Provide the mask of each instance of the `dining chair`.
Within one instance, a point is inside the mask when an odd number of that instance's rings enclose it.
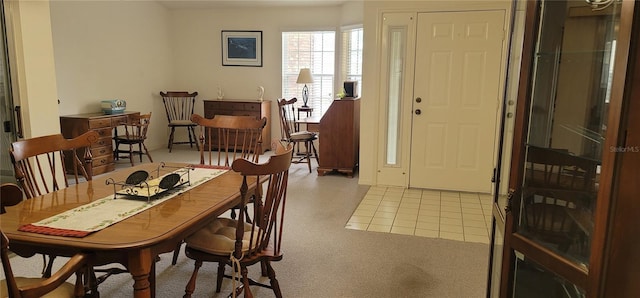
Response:
[[[114,156],[117,161],[122,157],[128,157],[132,166],[134,166],[134,154],[138,154],[141,162],[143,158],[143,154],[146,154],[150,162],[153,162],[152,158],[144,142],[146,139],[152,113],[136,116],[132,116],[128,122],[122,124],[114,129],[115,135],[113,138],[115,143],[114,152]],[[121,150],[119,145],[128,145],[128,150]],[[137,144],[138,150],[133,149]]]
[[[256,163],[258,162],[262,146],[262,131],[266,125],[267,118],[257,119],[252,116],[243,116],[217,115],[210,119],[197,114],[193,114],[191,120],[198,125],[198,138],[200,145],[200,164],[203,165],[229,168],[236,159],[246,159]],[[172,264],[176,264],[181,245],[179,244],[173,255]],[[236,210],[241,206],[236,206],[231,209],[231,217],[236,218]],[[247,221],[251,220],[249,214],[245,213]],[[251,204],[254,202],[253,196],[248,203]]]
[[[592,200],[587,193],[578,191],[554,189],[529,189],[523,188],[523,198],[521,232],[536,240],[544,243],[549,246],[554,247],[561,252],[566,253],[573,247],[575,253],[579,254],[584,253],[584,249],[588,246],[585,242],[589,237],[593,229],[592,213],[585,204]]]
[[[92,176],[91,166],[92,162],[91,150],[86,149],[99,139],[98,132],[90,131],[71,139],[66,139],[60,134],[49,135],[16,141],[11,144],[10,155],[14,168],[14,173],[17,181],[28,199],[70,186],[68,176],[70,174],[77,185],[82,179],[91,180]]]
[[[526,186],[530,188],[533,187],[560,189],[593,192],[597,191],[596,176],[597,168],[601,161],[571,154],[567,149],[557,148],[547,148],[530,145],[527,145],[526,170]]]
[[[17,183],[21,188],[25,197],[29,199],[70,186],[70,180],[76,184],[83,179],[88,181],[92,180],[92,157],[91,152],[88,148],[99,139],[99,134],[93,130],[72,139],[66,139],[60,134],[49,135],[16,141],[11,144],[10,155],[14,168],[14,172]],[[47,277],[51,276],[53,263],[56,256],[50,255],[48,262],[46,260],[42,276]]]
[[[597,193],[596,172],[599,162],[589,158],[573,155],[567,149],[557,148],[549,148],[527,145],[525,181],[523,187],[523,218],[522,223],[524,231],[530,234],[534,238],[553,246],[562,252],[567,252],[573,245],[579,253],[585,246],[584,241],[589,237],[593,227],[593,211],[595,207]]]
[[[2,183],[0,186],[0,214],[6,213],[5,207],[8,207],[16,205],[24,199],[24,195],[22,191],[18,185],[13,183]]]
[[[90,255],[80,253],[73,256],[54,274],[48,278],[34,278],[15,276],[12,269],[9,254],[10,245],[8,237],[0,230],[1,237],[0,256],[5,277],[0,283],[0,297],[31,298],[42,297],[46,298],[69,297],[85,297],[85,290],[83,282],[83,275],[86,271],[87,265],[90,261]],[[75,284],[66,282],[74,273],[76,276]]]
[[[267,120],[265,117],[258,119],[252,116],[215,115],[212,119],[205,118],[197,114],[193,114],[191,119],[199,128],[198,138],[200,147],[200,164],[204,164],[230,167],[234,160],[241,158],[247,159],[254,162],[258,162],[261,150],[262,142],[262,131],[266,125]],[[217,154],[212,153],[217,150]]]
[[[186,245],[185,251],[188,258],[195,260],[195,267],[192,275],[185,289],[185,297],[191,297],[195,289],[198,272],[204,262],[218,262],[216,292],[220,292],[223,278],[231,278],[233,282],[233,290],[237,296],[244,290],[246,297],[253,297],[251,292],[250,285],[257,285],[272,289],[276,297],[282,297],[282,295],[276,275],[271,263],[282,260],[283,256],[281,248],[282,244],[284,227],[284,215],[287,192],[288,173],[292,158],[293,149],[291,143],[286,146],[277,148],[275,154],[265,163],[259,164],[243,159],[239,159],[233,162],[232,169],[243,176],[243,181],[240,187],[241,205],[246,205],[250,197],[255,194],[248,191],[248,185],[254,181],[265,178],[268,184],[264,196],[264,202],[257,208],[253,208],[253,216],[254,220],[250,223],[245,222],[244,212],[248,209],[242,208],[238,209],[240,213],[237,219],[225,218],[218,218],[185,239]],[[268,276],[271,285],[262,284],[248,277],[248,267],[257,263],[261,265],[262,276]],[[224,274],[226,265],[232,266],[233,276]],[[237,280],[241,281],[242,286],[238,288],[234,287]],[[255,200],[261,200],[258,195]]]
[[[297,101],[297,98],[292,98],[290,101],[283,98],[278,100],[278,106],[281,129],[281,136],[283,141],[286,141],[297,145],[304,144],[305,148],[305,152],[301,153],[302,155],[293,157],[292,163],[307,163],[310,173],[312,172],[311,159],[313,156],[319,164],[319,158],[314,143],[318,138],[317,133],[306,131],[297,131],[295,107],[294,105]]]
[[[186,91],[168,91],[166,92],[159,92],[162,97],[168,121],[168,126],[170,129],[170,134],[168,142],[168,148],[170,153],[172,150],[173,144],[189,144],[192,148],[194,143],[198,150],[198,145],[194,129],[196,124],[191,121],[190,118],[194,111],[195,101],[198,92],[190,93]],[[186,127],[189,141],[182,141],[178,142],[174,141],[175,133],[175,129],[178,127]]]

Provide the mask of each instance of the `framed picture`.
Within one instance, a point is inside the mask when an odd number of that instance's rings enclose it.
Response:
[[[241,66],[262,67],[262,31],[248,31],[222,30],[222,66]]]

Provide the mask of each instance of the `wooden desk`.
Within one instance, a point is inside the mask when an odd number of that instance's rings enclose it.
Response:
[[[92,173],[95,175],[113,171],[115,169],[114,152],[112,142],[114,128],[124,123],[130,122],[129,120],[135,116],[139,116],[139,112],[126,111],[120,114],[114,114],[106,115],[101,112],[62,116],[60,118],[61,134],[66,138],[73,138],[91,130],[96,131],[100,137],[97,142],[92,145],[90,149],[92,154]],[[77,151],[80,160],[84,162],[84,148]],[[67,167],[71,167],[73,164],[70,159],[66,163]],[[67,169],[68,172],[73,172],[73,169]]]
[[[319,132],[319,128],[320,121],[322,117],[320,116],[312,116],[304,118],[303,118],[296,121],[296,128],[299,132],[299,129],[300,125],[305,125],[306,130],[308,131],[315,132]]]
[[[105,184],[106,179],[111,177],[118,181],[124,180],[130,173],[140,169],[151,171],[157,169],[157,164],[143,164],[102,177],[42,196],[23,201],[18,205],[6,208],[8,213],[0,215],[0,226],[10,240],[12,250],[19,255],[28,256],[38,253],[65,256],[70,256],[79,252],[95,253],[96,259],[94,265],[120,263],[128,269],[134,281],[132,297],[154,297],[155,273],[152,269],[157,255],[173,251],[182,240],[240,202],[240,194],[239,189],[242,182],[242,176],[232,171],[226,173],[156,206],[83,238],[54,236],[18,231],[20,226],[38,221],[104,197],[113,193],[113,186]],[[250,190],[256,187],[254,183],[249,185]],[[163,169],[161,173],[170,171],[172,169]]]
[[[327,110],[322,116],[319,122],[319,132],[321,139],[319,142],[319,160],[318,175],[321,176],[333,171],[344,173],[349,177],[353,177],[359,161],[359,142],[360,120],[360,98],[345,98],[338,100],[334,100]]]

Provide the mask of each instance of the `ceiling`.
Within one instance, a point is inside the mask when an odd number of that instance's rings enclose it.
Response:
[[[232,1],[226,0],[155,0],[161,3],[166,7],[170,9],[185,9],[208,8],[240,7],[267,7],[290,6],[331,6],[340,5],[348,1],[346,0],[281,0],[277,1],[269,0],[236,0]]]

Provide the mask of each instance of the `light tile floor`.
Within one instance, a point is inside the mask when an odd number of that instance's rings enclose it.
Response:
[[[373,186],[367,193],[347,223],[346,228],[350,229],[412,235],[426,237],[447,239],[470,242],[489,243],[491,221],[492,195],[486,194],[416,189],[408,189],[392,187],[383,187]]]

